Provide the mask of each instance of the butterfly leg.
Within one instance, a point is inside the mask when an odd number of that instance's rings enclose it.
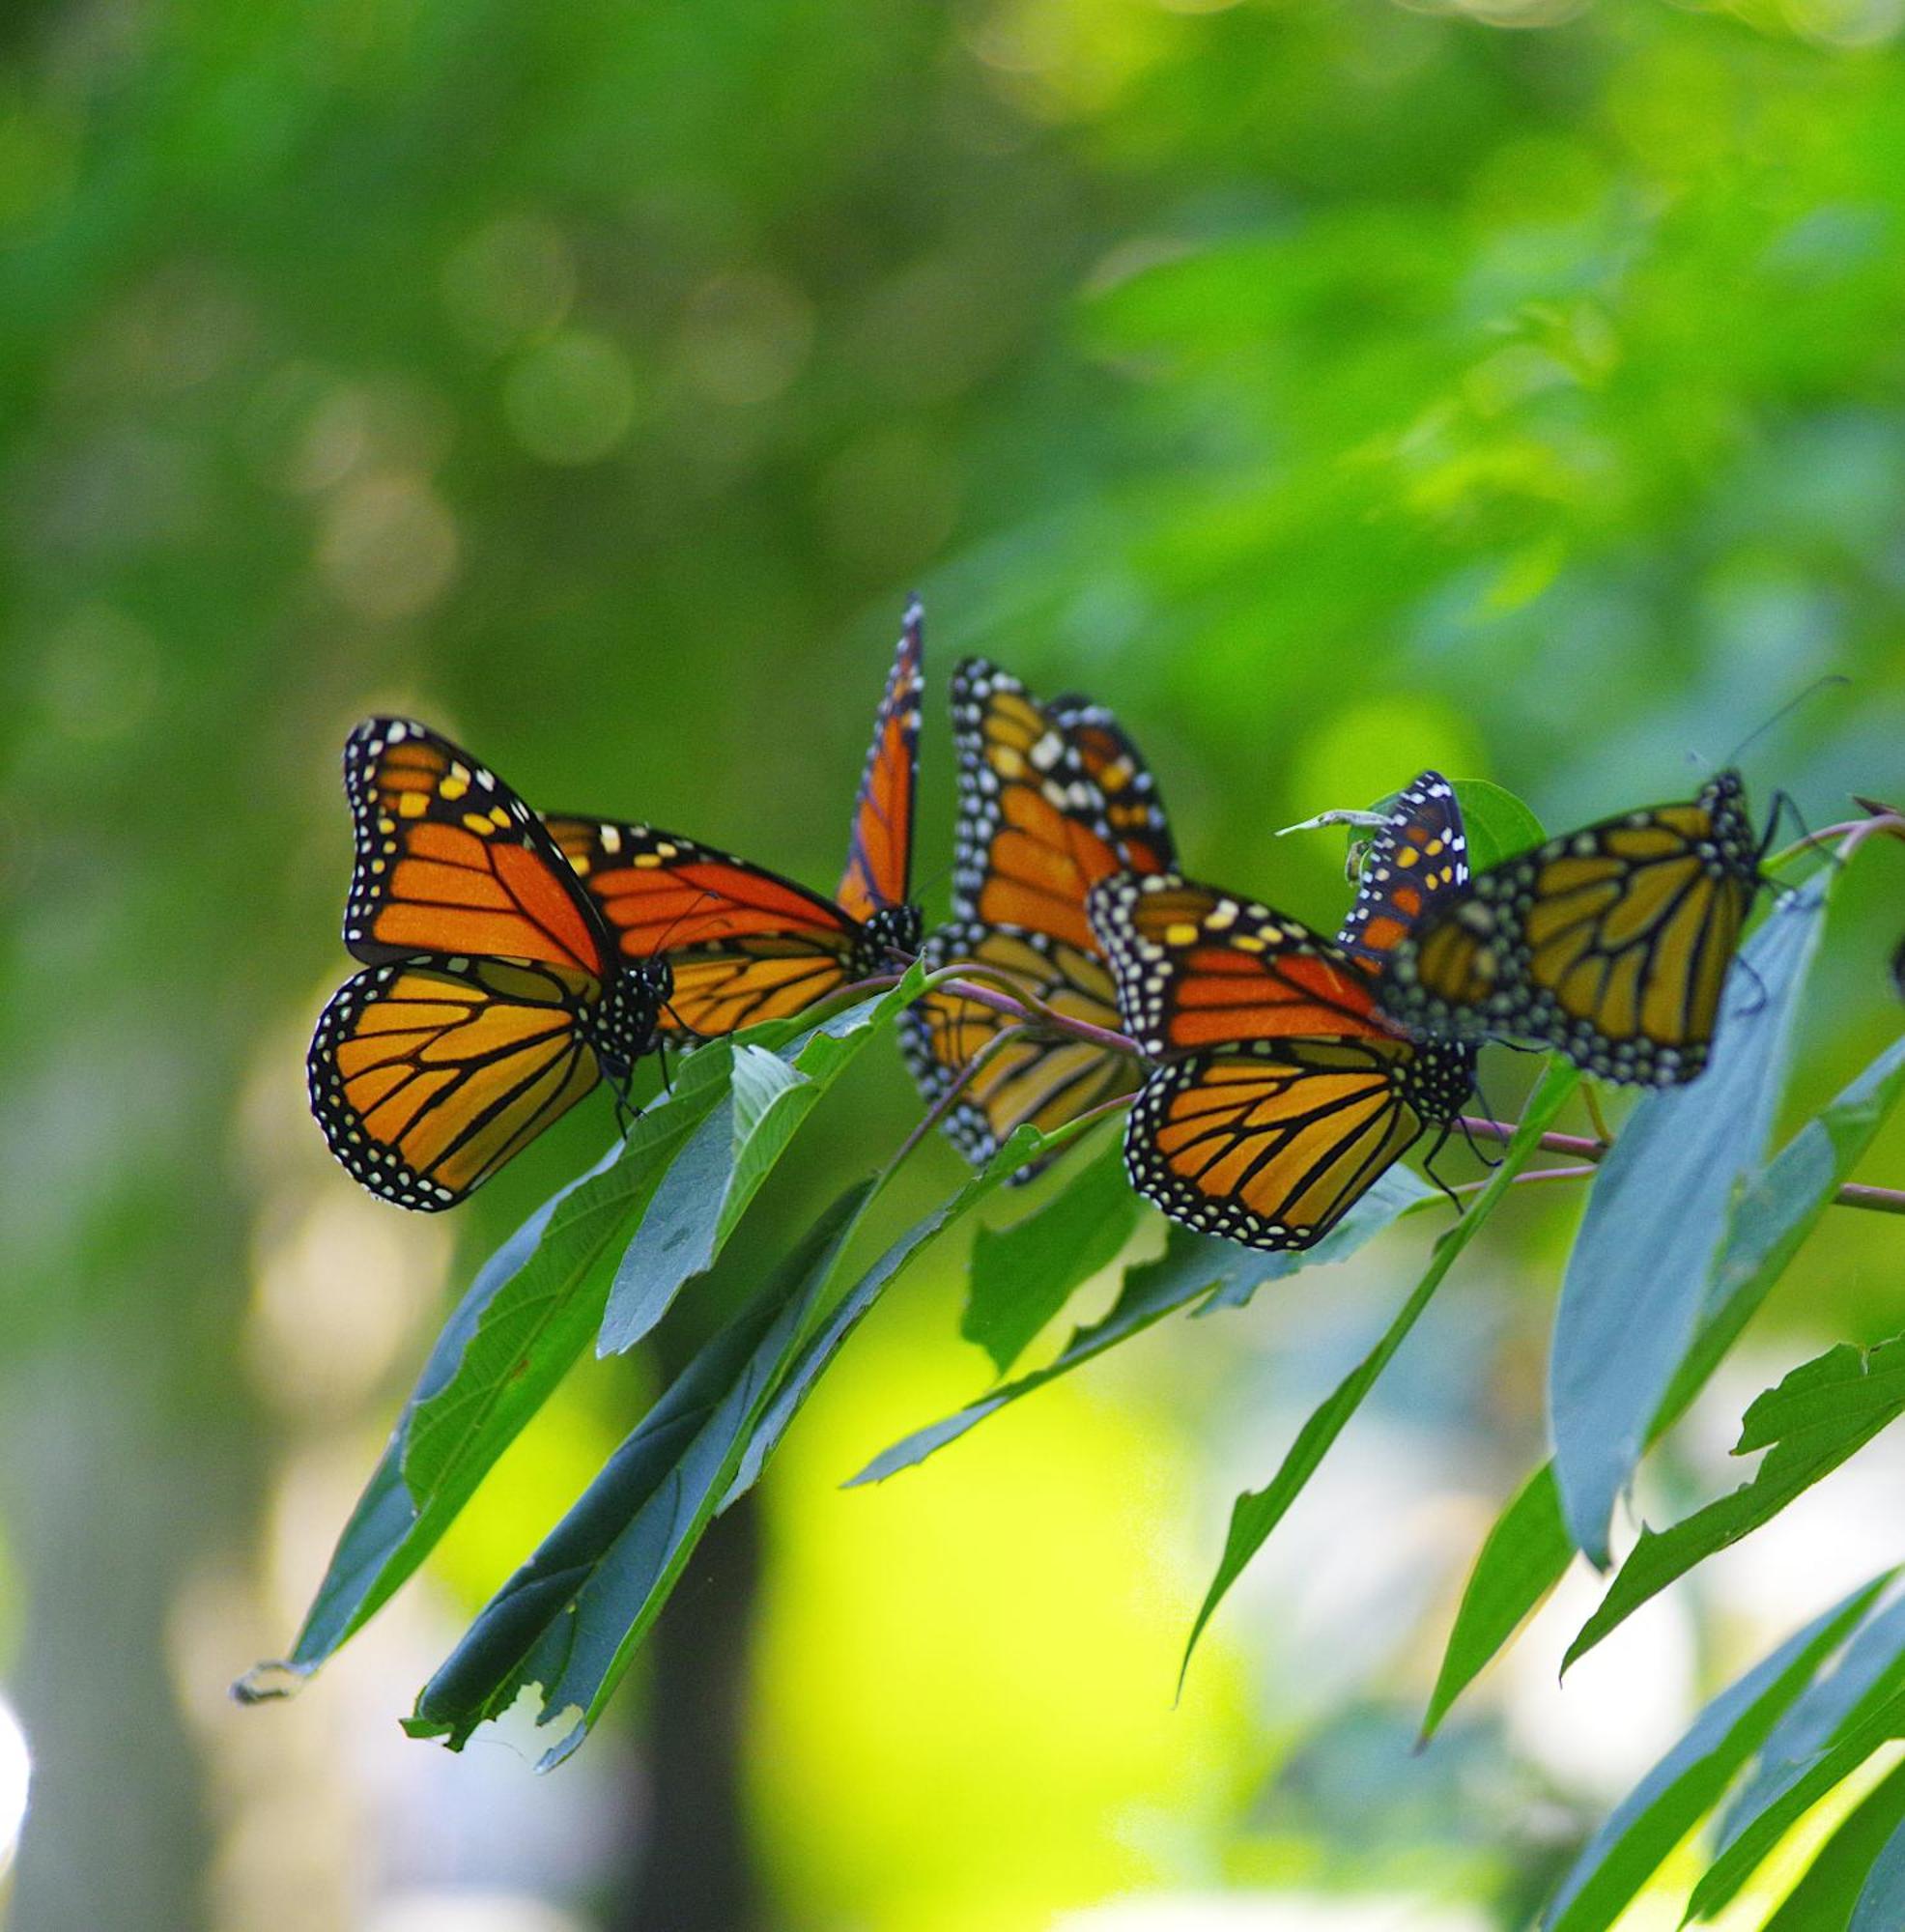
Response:
[[[1464,1205],[1451,1186],[1435,1171],[1434,1163],[1450,1137],[1454,1123],[1444,1122],[1435,1144],[1423,1162],[1423,1169],[1426,1175],[1450,1201],[1460,1217],[1464,1211]],[[1490,1161],[1491,1166],[1499,1164]]]

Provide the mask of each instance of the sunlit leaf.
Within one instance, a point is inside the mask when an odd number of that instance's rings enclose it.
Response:
[[[599,1355],[625,1351],[650,1332],[687,1283],[709,1269],[768,1175],[808,1115],[867,1046],[916,995],[922,972],[917,966],[898,986],[811,1026],[786,1022],[699,1051],[689,1064],[710,1052],[730,1051],[735,1070],[733,1092],[709,1115],[660,1188],[616,1268],[597,1345]]]
[[[1615,1921],[1665,1858],[1712,1807],[1740,1770],[1759,1748],[1776,1722],[1856,1625],[1893,1573],[1886,1572],[1822,1614],[1711,1701],[1685,1734],[1621,1802],[1573,1865],[1542,1918],[1543,1932],[1602,1932]]]
[[[1905,1764],[1900,1764],[1858,1804],[1810,1862],[1804,1875],[1762,1928],[1762,1932],[1862,1932],[1861,1921],[1853,1918],[1854,1908],[1878,1860],[1905,1818]],[[1895,1894],[1893,1911],[1864,1923],[1862,1932],[1885,1932],[1905,1923],[1905,1891]]]
[[[1845,1344],[1795,1370],[1749,1407],[1735,1454],[1769,1451],[1753,1480],[1662,1532],[1645,1526],[1606,1594],[1565,1656],[1564,1669],[1605,1638],[1637,1608],[1699,1562],[1763,1525],[1800,1494],[1838,1466],[1905,1410],[1905,1338],[1896,1338],[1869,1351]]]
[[[1511,1502],[1486,1539],[1464,1593],[1423,1722],[1423,1739],[1431,1737],[1459,1695],[1516,1633],[1564,1573],[1575,1552],[1561,1517],[1551,1465],[1543,1464]]]
[[[1605,1568],[1610,1516],[1644,1449],[1650,1428],[1697,1333],[1741,1186],[1762,1164],[1785,1076],[1796,1014],[1821,927],[1828,875],[1820,875],[1773,909],[1729,976],[1726,1010],[1707,1071],[1685,1086],[1648,1094],[1637,1103],[1592,1184],[1587,1210],[1564,1275],[1550,1368],[1550,1431],[1563,1513],[1577,1546]]]
[[[1405,1168],[1395,1167],[1383,1176],[1316,1248],[1300,1253],[1265,1253],[1196,1234],[1173,1224],[1162,1258],[1127,1267],[1116,1303],[1101,1320],[1076,1331],[1053,1362],[983,1396],[952,1415],[917,1431],[879,1455],[850,1480],[855,1485],[883,1480],[920,1463],[1004,1407],[1137,1334],[1177,1310],[1202,1301],[1201,1313],[1222,1306],[1240,1308],[1263,1284],[1284,1279],[1303,1268],[1347,1258],[1405,1212],[1440,1197]]]
[[[745,1449],[872,1183],[860,1183],[837,1200],[748,1308],[711,1340],[668,1388],[528,1562],[498,1592],[420,1694],[407,1730],[461,1747],[478,1724],[505,1713],[531,1687],[541,1694],[542,1727],[554,1734],[538,1766],[547,1770],[574,1751],[615,1686],[734,1477]]]
[[[1114,1261],[1136,1228],[1145,1209],[1125,1176],[1122,1144],[1112,1135],[1095,1158],[1067,1172],[1062,1189],[1005,1230],[981,1228],[974,1238],[962,1334],[987,1350],[1003,1375],[1081,1283]]]
[[[746,1454],[723,1508],[751,1488],[816,1381],[885,1290],[937,1237],[1024,1167],[1046,1160],[1075,1137],[1076,1123],[1068,1123],[1048,1137],[1027,1123],[1019,1126],[981,1170],[972,1175],[955,1193],[895,1240],[830,1310],[778,1387],[766,1412],[751,1435]]]
[[[1438,1236],[1430,1265],[1378,1344],[1305,1423],[1270,1484],[1261,1491],[1244,1492],[1237,1499],[1219,1567],[1197,1614],[1184,1654],[1185,1669],[1205,1628],[1230,1587],[1283,1519],[1429,1303],[1451,1265],[1493,1211],[1579,1082],[1574,1066],[1557,1060],[1549,1065],[1489,1183],[1457,1223]]]

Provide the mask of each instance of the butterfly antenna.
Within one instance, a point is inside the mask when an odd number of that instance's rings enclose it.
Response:
[[[1742,740],[1722,762],[1722,769],[1733,767],[1749,748],[1784,720],[1793,712],[1822,691],[1832,687],[1848,685],[1852,681],[1845,674],[1830,673],[1821,676],[1805,687],[1767,718]]]

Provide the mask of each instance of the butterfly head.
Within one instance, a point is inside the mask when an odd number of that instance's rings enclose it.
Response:
[[[867,921],[865,926],[867,952],[877,961],[872,970],[878,971],[890,963],[886,955],[895,951],[911,956],[920,949],[923,933],[923,919],[919,908],[910,902],[880,907]]]
[[[1702,787],[1696,802],[1707,814],[1711,828],[1709,838],[1714,853],[1708,864],[1724,872],[1756,878],[1763,844],[1748,815],[1744,781],[1736,769],[1728,768],[1720,772]]]
[[[656,956],[630,961],[614,976],[596,1011],[592,1033],[597,1054],[611,1074],[624,1079],[636,1062],[654,1046],[659,1017],[673,990],[673,974],[668,959]]]

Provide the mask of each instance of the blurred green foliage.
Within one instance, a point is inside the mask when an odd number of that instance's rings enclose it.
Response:
[[[444,1231],[351,1224],[300,1105],[302,1036],[345,961],[335,936],[349,855],[335,748],[372,706],[410,706],[481,750],[534,802],[652,817],[821,881],[836,874],[867,720],[902,593],[927,592],[933,675],[981,647],[1047,690],[1078,685],[1117,705],[1152,756],[1191,865],[1323,922],[1343,896],[1337,840],[1270,838],[1275,825],[1382,795],[1421,763],[1499,779],[1556,825],[1636,797],[1668,797],[1819,672],[1852,675],[1751,749],[1754,798],[1787,784],[1814,824],[1839,816],[1846,790],[1903,791],[1905,19],[1895,0],[1745,0],[1733,9],[1488,0],[1470,10],[1290,0],[959,0],[945,9],[709,0],[691,10],[622,4],[23,0],[0,17],[0,669],[5,1452],[9,1683],[37,1754],[36,1815],[15,1882],[17,1920],[37,1928],[260,1923],[302,1872],[235,1797],[291,1733],[235,1742],[205,1687],[277,1641],[438,1312],[394,1299],[446,1286],[444,1240],[469,1263],[599,1146],[601,1121],[569,1122]],[[1319,1866],[1245,1818],[1241,1775],[1289,1741],[1215,1661],[1203,1717],[1173,1732],[1131,1670],[1166,1681],[1187,1583],[1159,1557],[1080,1635],[1032,1502],[1081,1522],[1076,1576],[1113,1577],[1132,1539],[1087,1506],[1110,1464],[1164,1490],[1148,1526],[1177,1520],[1208,1377],[1196,1334],[1174,1360],[1180,1399],[1051,1411],[971,1455],[969,1487],[778,1511],[762,1695],[758,1815],[788,1907],[886,1925],[1028,1923],[1119,1887]],[[1896,1029],[1897,856],[1876,852],[1845,882],[1797,1086],[1820,1104]],[[904,1384],[841,1378],[786,1478],[812,1490],[972,1389],[944,1293],[865,1352]],[[633,1382],[604,1376],[510,1474],[520,1542],[445,1552],[469,1597],[489,1589],[549,1522],[626,1420]],[[1895,1330],[1896,1240],[1880,1217],[1835,1215],[1771,1314],[1832,1342]],[[1493,1284],[1506,1373],[1486,1398],[1495,1495],[1530,1465],[1538,1376],[1516,1343],[1549,1309],[1559,1203],[1516,1221],[1529,1268]],[[1062,1652],[1075,1695],[995,1709],[982,1674],[916,1706],[893,1700],[877,1651],[906,1629],[994,1661],[1006,1691]],[[879,1856],[814,1796],[832,1761],[944,1800],[945,1839]],[[891,1067],[817,1126],[849,1164],[913,1116]],[[883,1581],[851,1659],[828,1641],[883,1532],[958,1584]],[[949,854],[944,720],[933,720],[924,870]],[[1018,1564],[1034,1598],[1014,1666],[990,1567]],[[1033,1833],[1023,1797],[1085,1767],[1078,1804]],[[840,1176],[770,1186],[761,1210],[790,1227]],[[970,1877],[964,1825],[999,1831],[1000,1870]],[[1043,1447],[1076,1481],[1025,1490],[1023,1452]],[[898,1846],[923,1808],[863,1818]]]

